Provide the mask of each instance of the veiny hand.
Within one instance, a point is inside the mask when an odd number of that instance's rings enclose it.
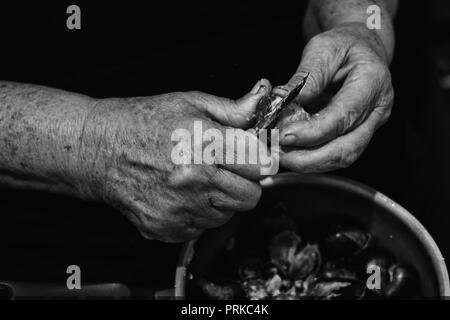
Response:
[[[305,48],[299,68],[287,85],[273,89],[279,94],[285,94],[285,89],[294,86],[309,71],[310,77],[297,102],[306,107],[325,98],[326,90],[336,86],[341,88],[331,98],[323,109],[316,114],[311,114],[310,120],[305,120],[297,104],[293,106],[294,111],[283,117],[279,123],[281,144],[284,150],[280,159],[281,165],[297,172],[320,172],[333,170],[349,166],[359,157],[369,142],[374,132],[389,119],[394,95],[385,50],[378,36],[363,24],[354,23],[341,26],[320,34],[311,39]]]
[[[260,80],[251,92],[239,100],[235,101],[198,92],[174,93],[151,97],[100,100],[88,116],[82,140],[81,163],[86,174],[84,190],[94,198],[102,199],[128,216],[144,237],[171,242],[183,241],[197,237],[204,229],[216,227],[226,222],[234,212],[251,210],[257,203],[262,191],[258,182],[260,178],[260,165],[175,165],[171,159],[171,151],[174,144],[171,140],[172,131],[182,128],[192,131],[194,120],[201,120],[203,129],[216,128],[223,132],[226,126],[244,128],[248,126],[258,100],[272,89],[267,80]]]

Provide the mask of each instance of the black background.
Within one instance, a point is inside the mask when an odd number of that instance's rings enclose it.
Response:
[[[276,85],[284,83],[297,68],[304,43],[301,34],[301,20],[305,3],[245,1],[217,1],[204,4],[187,2],[183,4],[151,1],[131,2],[32,2],[0,3],[0,79],[42,84],[98,97],[152,95],[170,91],[197,90],[233,98],[243,95],[263,76]],[[450,6],[448,1],[401,1],[396,22],[397,48],[392,68],[396,99],[391,121],[379,131],[360,160],[350,168],[337,173],[365,183],[393,198],[419,218],[435,237],[445,256],[450,255],[450,241],[447,234],[450,223],[448,199],[450,192],[450,131],[447,123],[450,118],[450,104],[449,89],[443,88],[440,82],[446,74],[450,74]],[[15,279],[35,281],[66,281],[65,268],[70,264],[80,264],[84,281],[121,281],[134,286],[163,287],[171,284],[179,246],[146,241],[139,237],[129,222],[117,212],[98,204],[84,203],[64,197],[25,191],[0,190],[0,279]],[[78,4],[81,8],[81,30],[71,31],[66,28],[66,9],[69,4]]]

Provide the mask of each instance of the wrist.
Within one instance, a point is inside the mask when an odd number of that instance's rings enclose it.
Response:
[[[105,196],[106,174],[111,162],[114,151],[115,128],[114,113],[115,99],[93,99],[90,103],[86,111],[82,116],[81,126],[78,132],[77,141],[77,152],[70,165],[71,179],[76,182],[76,187],[78,195],[84,199],[95,200],[104,200]]]
[[[87,164],[93,161],[84,151],[84,142],[86,134],[92,131],[89,118],[99,101],[90,97],[80,96],[72,96],[68,104],[63,104],[51,110],[52,114],[46,116],[54,121],[48,122],[47,132],[43,132],[48,138],[42,145],[42,150],[50,150],[46,153],[40,154],[42,161],[48,165],[43,171],[50,176],[54,176],[57,180],[56,189],[51,187],[54,191],[72,195],[83,199],[96,200],[94,196],[89,190],[89,174]]]
[[[74,195],[78,195],[76,161],[78,154],[79,139],[83,126],[84,116],[88,111],[93,99],[82,95],[74,94],[59,90],[33,85],[4,82],[0,89],[0,184],[18,188],[28,188]]]

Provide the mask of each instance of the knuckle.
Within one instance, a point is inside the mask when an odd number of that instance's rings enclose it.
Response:
[[[378,70],[380,78],[381,78],[385,81],[391,82],[391,74],[389,69],[386,65],[382,64],[383,65],[379,66]]]
[[[394,100],[394,91],[392,87],[390,86],[385,93],[384,92],[378,100],[377,107],[378,107],[385,110],[390,112],[390,110],[392,107]]]
[[[206,192],[204,197],[203,198],[200,202],[200,208],[203,213],[204,216],[211,217],[215,215],[217,213],[216,210],[220,210],[225,207],[228,201],[228,197],[226,195],[219,191],[213,191],[209,192]]]
[[[361,62],[356,65],[362,73],[372,77],[376,76],[377,80],[379,78],[382,78],[378,76],[381,75],[380,70],[380,65],[376,63],[370,62]]]
[[[392,87],[391,80],[391,75],[390,71],[387,66],[383,65],[385,64],[381,64],[379,65],[375,65],[374,68],[375,69],[371,74],[372,76],[379,88],[383,88],[383,89]],[[387,90],[382,90],[385,91]]]
[[[307,45],[308,48],[315,47],[321,47],[325,37],[323,33],[321,33],[316,35],[310,39]]]
[[[379,117],[380,120],[375,129],[377,129],[386,123],[389,119],[391,114],[391,108],[383,110],[378,108],[375,108],[373,112],[377,113]]]
[[[392,86],[392,85],[389,86],[388,95],[387,93],[389,101],[392,103],[394,102],[395,96],[395,92],[393,87]]]
[[[217,194],[215,193],[207,195],[207,200],[205,201],[204,210],[209,210],[209,216],[216,216],[217,210],[221,212],[228,211],[228,210],[240,212],[252,210],[257,204],[260,198],[261,194],[261,188],[259,187],[257,188],[250,188],[246,191],[244,191],[240,194],[230,195],[226,195],[222,193]]]
[[[342,133],[342,134],[346,131],[354,127],[357,123],[357,122],[361,115],[361,110],[358,108],[352,108],[348,110],[347,110],[345,115],[344,116],[344,121],[343,119],[344,125],[344,130]]]
[[[205,196],[203,201],[201,201],[201,205],[202,209],[208,212],[213,208],[215,208],[220,207],[221,203],[221,201],[216,197],[218,196],[211,193],[209,191]]]
[[[353,151],[347,155],[347,159],[344,164],[345,166],[344,168],[351,166],[357,160],[359,156],[359,153],[355,151]]]
[[[328,138],[333,138],[338,137],[344,134],[354,126],[360,117],[361,111],[355,108],[349,109],[345,109],[342,107],[338,107],[340,108],[336,108],[336,110],[341,110],[340,114],[337,118],[334,124],[334,130],[331,132],[332,136]]]
[[[390,109],[387,109],[383,114],[383,118],[382,116],[383,122],[383,123],[387,122],[389,119],[391,115],[392,109],[388,108]]]
[[[230,206],[222,195],[207,194],[204,201],[202,201],[200,207],[197,211],[201,212],[200,216],[193,218],[187,226],[189,227],[214,228],[220,226],[224,224],[232,217],[234,210],[230,210]]]
[[[340,147],[337,152],[336,155],[334,163],[335,163],[338,168],[346,168],[353,164],[356,160],[357,156],[356,152],[349,150],[348,149],[344,147]]]
[[[341,116],[336,122],[334,137],[338,137],[344,133],[347,127],[348,117],[346,116]]]
[[[373,79],[375,79],[378,83],[383,85],[386,83],[391,83],[391,74],[389,69],[385,64],[380,61],[376,60],[378,61],[374,61],[361,63],[358,66],[363,74],[365,74]]]
[[[321,49],[323,48],[324,44],[327,44],[334,43],[334,39],[333,35],[326,32],[322,33],[320,33],[311,38],[308,44],[313,47],[317,47]]]

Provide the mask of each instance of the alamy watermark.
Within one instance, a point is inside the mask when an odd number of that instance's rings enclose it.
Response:
[[[268,143],[268,130],[260,130],[258,136],[241,129],[231,128],[227,128],[222,131],[215,128],[210,128],[203,131],[203,125],[202,121],[198,120],[193,123],[193,133],[189,130],[181,128],[174,131],[171,136],[171,141],[175,143],[171,153],[171,159],[174,164],[179,165],[202,164],[211,165],[215,164],[242,165],[246,164],[251,165],[261,165],[260,171],[261,175],[273,175],[277,173],[279,169],[279,129],[274,129],[270,130],[270,143]],[[270,151],[268,146],[270,144]]]
[[[70,265],[69,267],[68,265],[66,272],[69,276],[67,279],[66,283],[67,289],[72,290],[77,289],[75,290],[80,290],[81,288],[81,270],[79,266],[77,265]]]
[[[366,25],[368,29],[372,30],[377,29],[375,30],[380,30],[381,28],[381,8],[377,5],[371,5],[367,8],[366,12],[369,16],[366,21]]]
[[[70,15],[67,17],[66,23],[66,27],[70,30],[80,30],[81,28],[81,10],[79,6],[77,5],[71,5],[67,7],[66,12],[66,13]]]

